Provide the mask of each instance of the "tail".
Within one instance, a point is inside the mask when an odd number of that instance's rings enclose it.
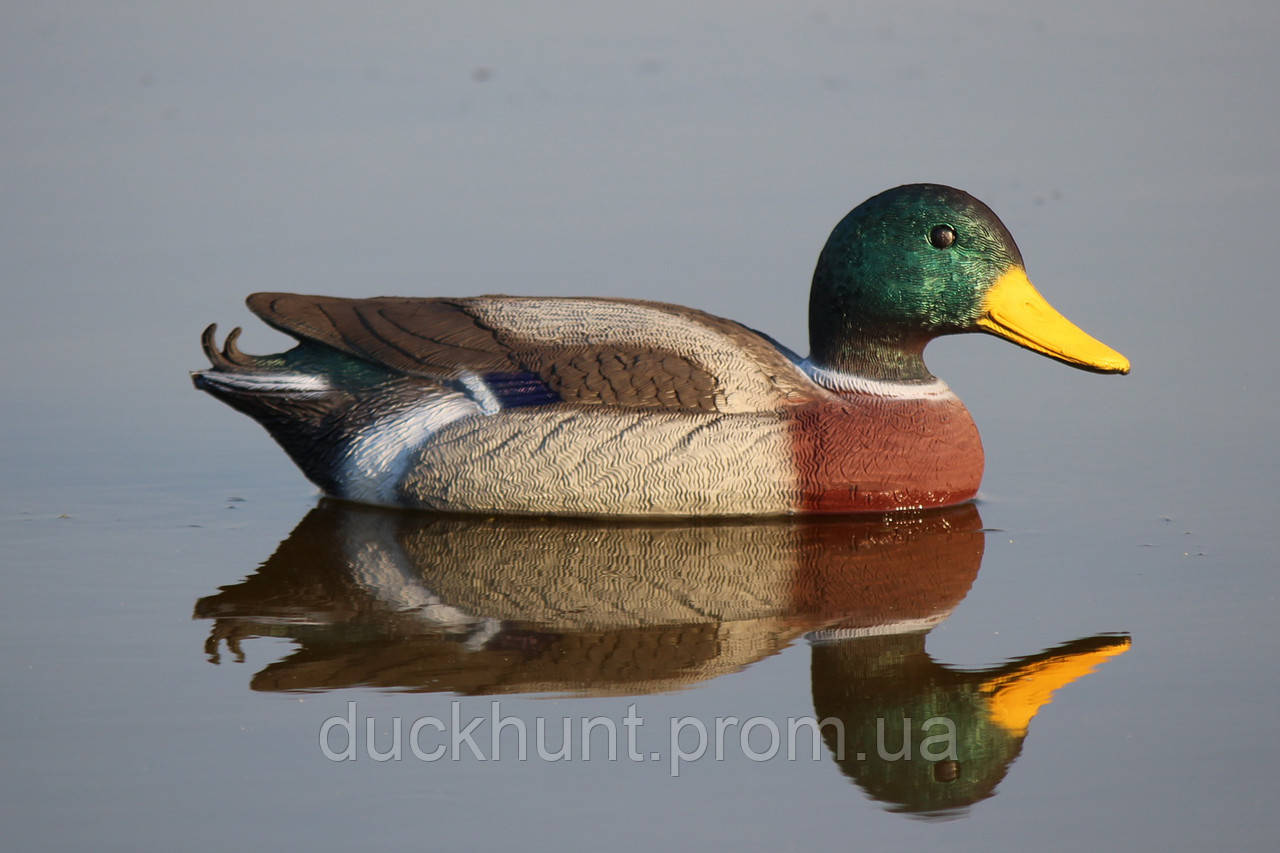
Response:
[[[221,350],[216,347],[216,324],[211,324],[203,331],[201,340],[203,351],[213,365],[213,369],[191,372],[193,382],[197,388],[208,391],[221,399],[238,396],[270,394],[303,397],[327,393],[333,389],[324,376],[289,370],[281,356],[262,357],[245,354],[236,345],[242,329],[235,327],[228,335]]]
[[[190,374],[195,386],[262,424],[312,482],[331,493],[334,488],[332,465],[334,428],[339,413],[350,401],[350,393],[334,386],[327,375],[293,370],[284,355],[256,356],[244,353],[235,345],[242,329],[237,327],[229,333],[221,349],[216,346],[216,324],[212,324],[202,333],[202,349],[213,366],[209,369],[194,371]]]

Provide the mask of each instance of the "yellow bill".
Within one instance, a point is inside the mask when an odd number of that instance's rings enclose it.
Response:
[[[1030,721],[1042,707],[1050,703],[1054,692],[1087,674],[1104,661],[1127,651],[1131,645],[1127,638],[1101,649],[1053,656],[1030,663],[1011,673],[999,675],[983,685],[982,692],[989,697],[987,710],[992,720],[1003,729],[1015,735],[1025,735]]]
[[[987,293],[977,326],[985,331],[1073,366],[1101,373],[1129,373],[1131,363],[1123,355],[1084,332],[1053,308],[1034,287],[1020,266],[1015,266],[1001,276]]]

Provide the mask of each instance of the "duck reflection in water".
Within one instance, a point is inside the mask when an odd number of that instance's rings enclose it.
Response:
[[[217,663],[224,645],[241,660],[240,641],[257,636],[288,637],[298,649],[255,674],[250,686],[262,691],[310,691],[362,687],[471,695],[559,692],[580,695],[633,695],[678,689],[739,670],[808,634],[812,643],[812,691],[816,717],[842,721],[845,743],[837,743],[832,725],[822,731],[840,768],[872,796],[896,810],[943,817],[991,795],[1019,752],[1030,720],[1056,691],[1129,646],[1127,636],[1108,635],[1085,638],[992,668],[965,671],[938,664],[925,652],[925,635],[962,601],[980,569],[984,544],[981,518],[972,503],[934,512],[844,519],[588,523],[583,521],[426,515],[325,501],[311,511],[254,575],[196,603],[195,617],[215,620],[205,651]],[[955,753],[934,761],[925,739],[938,732],[921,725],[935,716],[953,721]]]

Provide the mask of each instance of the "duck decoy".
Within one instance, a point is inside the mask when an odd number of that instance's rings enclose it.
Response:
[[[272,356],[248,356],[237,347],[238,327],[218,349],[213,325],[204,331],[203,347],[213,367],[192,374],[195,385],[261,422],[311,480],[330,496],[375,504],[474,513],[610,516],[714,516],[870,512],[953,505],[975,496],[985,463],[977,427],[960,399],[925,367],[922,350],[933,337],[962,332],[987,332],[1075,367],[1101,373],[1128,373],[1129,360],[1064,319],[1031,285],[1013,236],[989,207],[965,192],[941,185],[917,184],[890,189],[857,206],[836,226],[817,260],[809,302],[810,355],[804,359],[762,332],[692,308],[635,299],[516,297],[350,299],[280,293],[253,293],[247,306],[267,323],[299,340],[296,348]]]

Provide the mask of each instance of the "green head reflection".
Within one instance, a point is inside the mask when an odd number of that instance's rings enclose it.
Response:
[[[1019,753],[1032,716],[1050,701],[1054,691],[1087,673],[1100,662],[1129,648],[1128,637],[1107,635],[1085,638],[993,668],[966,670],[938,664],[925,651],[924,633],[906,635],[816,639],[812,659],[812,686],[816,717],[840,720],[840,726],[823,728],[826,743],[843,772],[871,795],[896,810],[930,817],[947,816],[992,794]]]

